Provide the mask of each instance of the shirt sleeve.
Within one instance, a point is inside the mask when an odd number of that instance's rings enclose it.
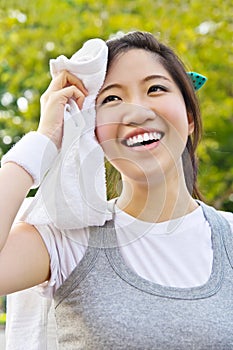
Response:
[[[56,291],[67,278],[73,270],[79,263],[84,255],[88,244],[89,232],[88,228],[72,230],[65,230],[61,231],[52,225],[36,225],[35,227],[40,234],[45,244],[49,254],[50,258],[50,279],[46,282],[38,286],[38,290],[43,296],[51,298]]]

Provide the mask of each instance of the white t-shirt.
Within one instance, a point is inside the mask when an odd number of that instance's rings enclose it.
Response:
[[[167,286],[186,288],[193,287],[204,284],[209,278],[211,271],[213,254],[211,240],[211,230],[200,206],[192,212],[183,217],[165,222],[157,223],[150,223],[138,220],[122,211],[110,202],[110,209],[114,208],[114,220],[118,243],[120,251],[126,263],[132,269],[141,277],[159,284]],[[42,294],[48,297],[52,297],[54,293],[70,274],[79,263],[85,253],[88,244],[89,232],[88,228],[73,230],[59,230],[52,225],[46,226],[36,226],[42,237],[50,254],[51,268],[51,279],[41,287]],[[227,219],[231,226],[233,231],[233,213],[222,212],[222,215]]]

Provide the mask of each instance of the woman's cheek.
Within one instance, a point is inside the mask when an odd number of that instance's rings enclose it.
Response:
[[[96,130],[95,131],[98,142],[102,145],[109,140],[110,137],[111,139],[111,129],[109,125],[107,124],[102,123],[102,124],[96,126]]]

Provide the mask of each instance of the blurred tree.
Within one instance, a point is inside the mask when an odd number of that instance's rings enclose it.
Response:
[[[39,0],[35,1],[25,0],[2,0],[0,12],[0,77],[0,156],[4,153],[25,133],[37,127],[39,116],[39,98],[49,83],[50,79],[48,64],[50,58],[54,58],[61,54],[70,56],[89,38],[97,36],[107,40],[112,34],[138,29],[152,32],[155,36],[173,47],[186,63],[189,70],[195,70],[207,76],[209,80],[206,86],[198,93],[201,101],[204,128],[205,132],[203,142],[199,148],[200,162],[200,171],[199,180],[201,189],[209,203],[219,208],[233,211],[233,169],[232,154],[233,150],[232,79],[231,65],[232,59],[232,24],[231,20],[232,4],[230,0],[221,1],[217,0],[210,0],[204,3],[200,0],[134,0],[126,2],[122,0],[101,0],[97,1],[91,0]]]

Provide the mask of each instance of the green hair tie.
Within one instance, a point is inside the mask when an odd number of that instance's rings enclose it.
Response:
[[[195,90],[198,90],[206,83],[207,79],[206,77],[198,73],[194,72],[187,72],[187,73],[191,79],[193,85]]]

